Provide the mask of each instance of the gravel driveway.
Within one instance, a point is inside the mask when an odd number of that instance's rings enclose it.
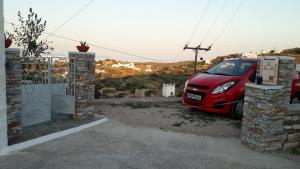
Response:
[[[241,120],[231,120],[228,116],[224,115],[201,112],[184,107],[181,103],[180,98],[172,98],[168,101],[166,101],[166,98],[146,98],[140,100],[132,99],[116,99],[111,102],[108,100],[99,100],[97,108],[99,114],[107,117],[110,119],[114,119],[122,122],[128,125],[135,127],[157,128],[166,131],[171,131],[175,132],[188,133],[198,135],[202,135],[214,137],[224,137],[228,138],[233,137],[237,138],[240,136],[240,132]]]
[[[108,121],[104,123],[86,130],[38,145],[32,147],[24,150],[0,157],[0,169],[97,169],[101,168],[106,169],[214,169],[218,168],[227,169],[300,169],[300,157],[282,153],[262,153],[249,149],[240,143],[239,134],[239,130],[240,122],[232,120],[225,116],[215,115],[191,111],[188,109],[181,107],[177,101],[171,103],[155,104],[148,101],[147,104],[138,104],[126,103],[110,105],[108,104],[103,105],[98,102],[98,113],[108,117]]]

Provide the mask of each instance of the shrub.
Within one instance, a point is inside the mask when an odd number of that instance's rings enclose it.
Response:
[[[156,94],[156,91],[154,90],[147,90],[145,93],[146,98],[147,97],[150,97]]]

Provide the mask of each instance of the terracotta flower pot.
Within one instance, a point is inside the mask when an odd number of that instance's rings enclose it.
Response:
[[[89,50],[89,46],[77,46],[78,51],[81,52],[87,52]]]
[[[11,46],[12,42],[12,40],[10,39],[5,39],[5,48],[9,48]]]

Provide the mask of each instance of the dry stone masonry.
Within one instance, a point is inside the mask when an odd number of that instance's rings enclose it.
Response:
[[[70,67],[70,73],[75,72],[75,117],[79,119],[85,119],[83,118],[93,117],[95,112],[94,100],[95,80],[95,53],[72,52],[69,52],[70,63],[71,62],[75,62],[75,70],[74,72],[74,67]]]
[[[284,149],[288,149],[289,148],[294,147],[300,144],[300,104],[292,104],[288,106],[288,111],[284,119],[283,126],[285,130],[286,134],[285,140],[284,143]]]
[[[281,92],[282,88],[281,86],[263,86],[252,84],[246,84],[246,89],[244,109],[244,115],[242,125],[241,138],[243,143],[248,145],[248,146],[262,150],[275,150],[281,148],[281,144],[284,139],[284,131],[282,126],[284,115],[286,112],[286,108],[283,104],[281,99],[286,94]]]
[[[242,143],[254,148],[262,151],[273,150],[278,150],[283,148],[283,146],[287,139],[287,134],[283,124],[287,122],[286,119],[289,112],[289,104],[291,88],[291,73],[293,68],[294,58],[282,56],[280,56],[279,59],[278,81],[276,86],[264,85],[258,85],[251,83],[246,84],[245,102],[244,109],[244,115],[242,125],[241,137]],[[259,67],[256,74],[259,75]]]
[[[22,133],[21,118],[20,110],[21,108],[21,86],[22,74],[21,67],[20,50],[18,49],[9,48],[5,50],[6,61],[5,59],[6,75],[6,89],[7,111],[7,119],[8,129],[7,133],[8,135],[8,139],[11,139],[18,136]]]

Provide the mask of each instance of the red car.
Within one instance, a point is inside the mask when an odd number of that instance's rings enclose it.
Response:
[[[207,71],[203,73],[196,74],[192,76],[186,81],[185,86],[183,93],[183,104],[193,108],[199,110],[218,113],[229,113],[231,117],[236,118],[242,117],[243,105],[243,101],[245,93],[245,83],[250,82],[255,82],[256,77],[257,59],[228,59],[213,67]],[[300,84],[298,75],[295,70],[292,73],[293,82],[292,88],[291,101],[295,100],[300,100]]]

